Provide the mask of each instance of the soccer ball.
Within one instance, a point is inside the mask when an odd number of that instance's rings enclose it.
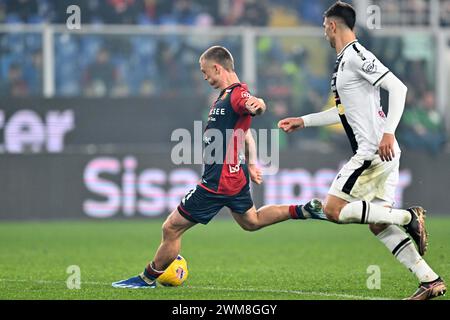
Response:
[[[164,273],[157,278],[157,280],[161,285],[166,286],[178,286],[182,285],[188,276],[188,272],[187,263],[185,259],[179,254],[177,257],[169,266],[164,272]]]

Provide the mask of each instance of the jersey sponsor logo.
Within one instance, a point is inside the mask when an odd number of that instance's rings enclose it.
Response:
[[[240,154],[238,156],[238,164],[236,165],[229,165],[229,171],[231,174],[239,172],[241,164],[242,163],[245,161],[245,156],[246,155]]]
[[[377,70],[377,66],[375,64],[375,60],[371,61],[367,61],[363,63],[362,69],[365,73],[369,74],[372,74],[376,72]]]
[[[225,115],[225,108],[212,108],[209,113],[210,117],[212,115]]]
[[[224,116],[225,114],[225,108],[214,108],[210,110],[209,113],[210,117],[212,115],[220,116]]]
[[[224,108],[220,108],[214,107],[212,108],[211,108],[209,113],[208,120],[209,121],[215,122],[216,120],[215,116],[222,115],[226,115],[226,109]]]
[[[231,174],[239,172],[240,168],[240,164],[238,164],[234,166],[233,165],[229,165],[229,171]]]

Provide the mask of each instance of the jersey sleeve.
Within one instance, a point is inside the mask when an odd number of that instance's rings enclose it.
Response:
[[[248,112],[245,106],[245,104],[250,97],[250,95],[249,91],[242,87],[237,87],[232,91],[230,101],[231,101],[231,105],[234,111],[240,115],[248,114]]]
[[[351,60],[351,64],[353,69],[358,75],[366,80],[374,86],[379,86],[382,80],[390,71],[387,67],[380,62],[370,51],[361,51],[356,54]]]

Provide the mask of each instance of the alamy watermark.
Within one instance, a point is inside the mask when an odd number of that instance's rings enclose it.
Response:
[[[381,29],[381,8],[377,5],[371,5],[369,6],[368,6],[366,11],[367,17],[366,22],[366,26],[369,30],[380,29]]]
[[[194,121],[194,127],[193,134],[188,130],[184,128],[180,128],[173,131],[171,135],[171,141],[176,143],[173,147],[171,153],[171,159],[173,164],[178,165],[204,164],[208,165],[215,164],[226,164],[230,173],[235,173],[239,171],[241,164],[245,163],[250,164],[258,164],[266,175],[277,174],[279,167],[279,129],[250,129],[246,132],[241,129],[225,129],[225,137],[221,130],[211,128],[203,132],[203,125],[202,121]]]
[[[81,28],[81,10],[79,6],[77,5],[71,5],[67,7],[66,12],[69,15],[66,21],[66,27],[70,30],[80,30]]]
[[[66,281],[66,285],[68,289],[81,289],[81,270],[79,266],[77,265],[71,265],[67,267],[66,272],[69,276]]]
[[[381,10],[380,6],[376,5],[369,5],[366,10],[366,27],[370,30],[381,29]],[[72,4],[67,7],[66,12],[69,16],[67,18],[66,23],[66,27],[70,30],[81,30],[81,8],[77,5]]]
[[[366,272],[370,275],[367,279],[366,281],[366,285],[369,290],[380,290],[381,288],[381,270],[379,266],[377,265],[369,265],[367,268]]]

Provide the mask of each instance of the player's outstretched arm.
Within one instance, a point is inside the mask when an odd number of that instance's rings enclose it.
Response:
[[[263,99],[254,96],[250,96],[245,105],[246,108],[248,112],[252,115],[262,115],[266,110],[266,105]]]
[[[254,139],[250,130],[248,130],[246,134],[245,141],[245,146],[246,160],[248,164],[248,168],[250,177],[253,182],[259,185],[263,182],[261,170],[258,168],[257,163],[257,155],[256,144]]]
[[[395,156],[394,149],[395,135],[395,131],[399,123],[403,113],[407,91],[407,87],[393,73],[389,73],[383,80],[380,85],[381,87],[389,92],[389,110],[383,136],[379,146],[379,156],[384,161],[391,161]]]
[[[321,126],[325,126],[335,124],[340,122],[338,110],[335,106],[332,108],[322,112],[316,113],[311,114],[296,118],[287,118],[279,121],[278,126],[279,128],[288,133],[308,127]]]
[[[291,133],[291,132],[305,128],[304,121],[301,117],[289,117],[291,118],[286,118],[278,122],[278,127],[287,133]]]

